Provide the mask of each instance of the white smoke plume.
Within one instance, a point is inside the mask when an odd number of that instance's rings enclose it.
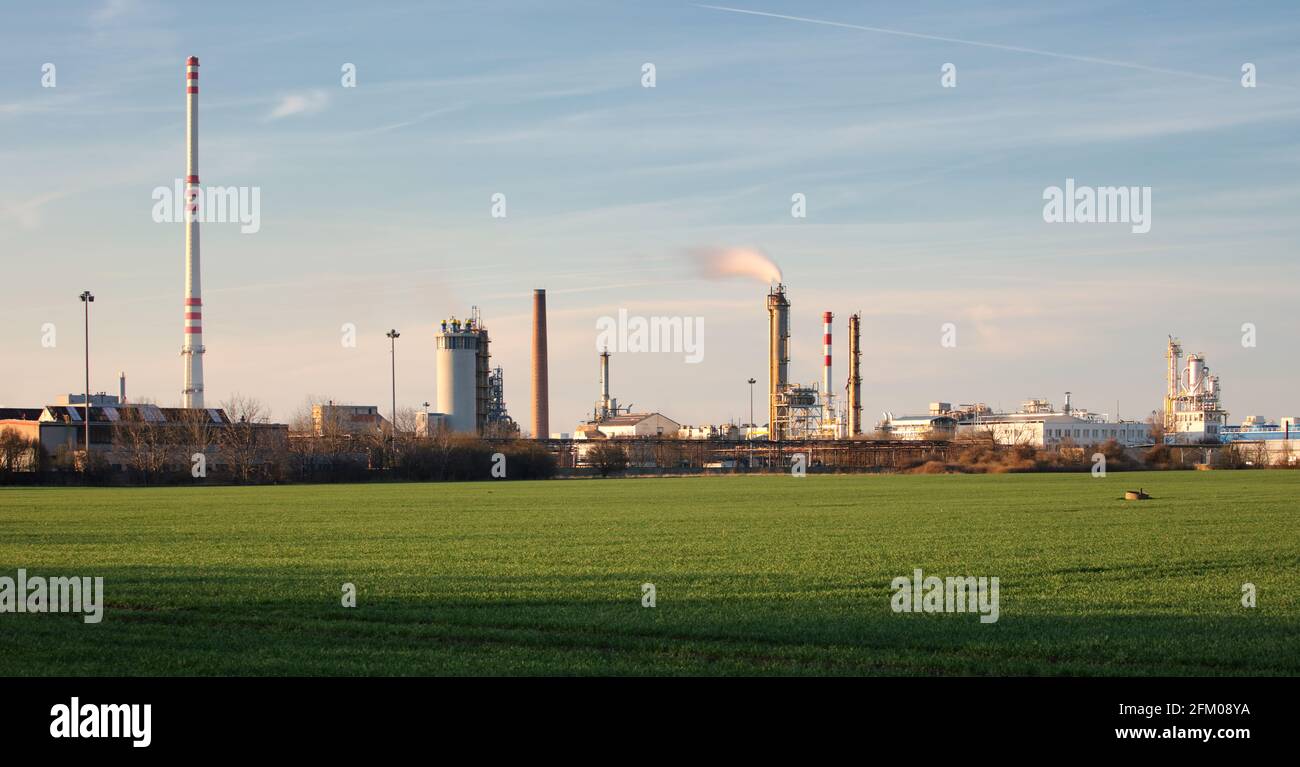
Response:
[[[765,283],[782,282],[782,270],[765,254],[757,249],[735,247],[731,248],[713,247],[691,249],[690,254],[705,278],[718,279],[736,277],[749,277]]]

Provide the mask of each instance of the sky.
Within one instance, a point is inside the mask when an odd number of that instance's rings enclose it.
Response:
[[[154,192],[185,174],[184,58],[201,59],[201,177],[205,185],[259,189],[260,230],[242,234],[238,222],[202,225],[205,375],[208,405],[237,393],[258,398],[283,422],[310,398],[390,407],[388,329],[397,328],[397,407],[435,403],[434,332],[440,320],[478,307],[492,336],[493,364],[504,367],[507,408],[526,429],[530,423],[531,290],[548,290],[551,431],[571,431],[598,396],[597,326],[602,317],[680,317],[703,323],[703,352],[614,353],[611,393],[623,403],[691,424],[748,420],[750,376],[762,417],[767,347],[766,282],[703,277],[697,253],[708,248],[759,248],[781,267],[792,306],[792,380],[820,381],[822,311],[835,312],[835,384],[845,383],[848,314],[862,312],[863,421],[921,411],[933,400],[1011,408],[1034,396],[1139,420],[1161,404],[1166,336],[1174,333],[1219,375],[1229,417],[1300,415],[1297,291],[1300,274],[1300,5],[1290,2],[1037,3],[732,1],[715,7],[690,2],[200,3],[110,2],[11,5],[0,33],[0,407],[39,406],[84,386],[81,290],[92,290],[91,389],[114,392],[124,370],[131,398],[180,403],[184,226],[153,220]],[[1045,222],[1044,189],[1075,184],[1151,188],[1151,231],[1141,234],[1127,224]],[[956,346],[942,345],[944,323],[955,326]],[[792,216],[793,195],[804,195],[806,216]],[[345,324],[357,327],[356,346],[341,342]],[[1254,65],[1256,88],[1241,84],[1246,63]],[[496,194],[506,199],[506,216],[492,216]]]

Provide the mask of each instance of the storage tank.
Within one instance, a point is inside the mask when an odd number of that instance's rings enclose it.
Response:
[[[1204,362],[1200,355],[1194,354],[1189,356],[1187,368],[1188,372],[1188,380],[1187,387],[1189,392],[1194,394],[1202,392],[1203,379],[1204,373]]]
[[[446,415],[445,426],[450,431],[476,433],[477,360],[481,334],[471,325],[452,318],[441,323],[441,330],[435,334],[437,373],[437,411]]]

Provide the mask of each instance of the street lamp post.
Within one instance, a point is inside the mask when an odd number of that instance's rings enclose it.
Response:
[[[395,340],[400,337],[400,333],[394,329],[390,329],[386,335],[390,340],[390,354],[391,376],[392,398],[392,420],[390,425],[392,430],[391,441],[392,450],[395,450],[396,432],[395,378]]]
[[[80,294],[80,299],[84,304],[85,352],[85,399],[84,404],[85,454],[83,466],[83,472],[88,474],[90,458],[90,404],[91,406],[89,379],[89,304],[95,300],[93,294],[87,290]]]
[[[750,388],[750,418],[749,427],[747,430],[747,441],[749,444],[749,467],[752,471],[753,465],[752,431],[754,427],[753,387],[757,380],[751,377],[747,380]]]

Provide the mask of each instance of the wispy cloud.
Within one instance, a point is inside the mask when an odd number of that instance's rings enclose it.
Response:
[[[267,120],[276,120],[292,116],[312,114],[320,112],[328,106],[330,98],[328,93],[320,89],[315,89],[310,91],[285,95],[280,100],[267,116]]]
[[[943,42],[1087,63],[1224,83],[1237,84],[1237,79],[1175,69],[1150,66],[1142,64],[1045,50],[1027,47],[993,43],[841,22],[730,7],[700,4],[696,7],[713,10],[793,21],[939,42]]]
[[[21,227],[29,230],[38,228],[40,224],[40,210],[46,204],[67,196],[70,192],[64,191],[57,191],[43,194],[15,204],[0,208],[0,220],[10,219],[14,221]]]
[[[93,24],[106,24],[117,20],[134,12],[138,7],[136,0],[106,0],[97,10],[92,13],[90,18]]]

